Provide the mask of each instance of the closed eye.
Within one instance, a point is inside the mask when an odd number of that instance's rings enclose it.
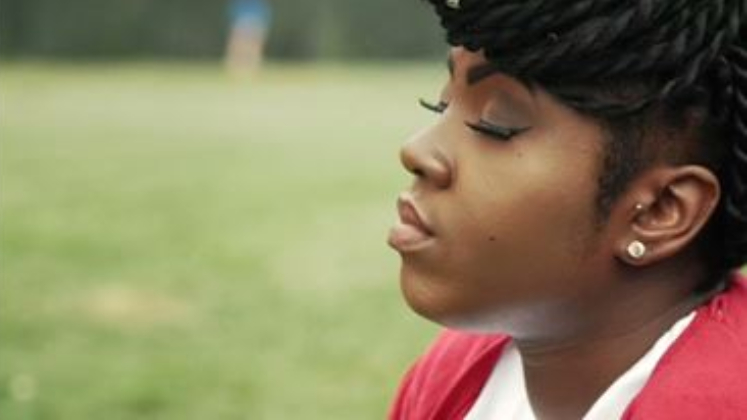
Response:
[[[474,131],[488,136],[501,141],[507,141],[517,135],[527,131],[530,127],[513,128],[505,127],[493,124],[481,119],[477,123],[466,122],[465,124]]]

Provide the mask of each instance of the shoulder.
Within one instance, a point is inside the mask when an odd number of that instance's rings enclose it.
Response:
[[[389,415],[389,419],[435,419],[456,418],[473,404],[499,357],[503,347],[510,339],[505,335],[477,335],[448,330],[440,334],[430,348],[413,366],[403,380]]]
[[[693,322],[661,360],[646,386],[629,408],[626,419],[664,419],[671,418],[684,419],[740,419],[747,410],[747,388],[743,379],[747,376],[747,280],[739,278],[725,291],[700,308]]]

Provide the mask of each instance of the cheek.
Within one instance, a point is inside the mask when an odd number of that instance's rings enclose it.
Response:
[[[485,243],[512,241],[519,243],[526,242],[533,244],[542,243],[544,239],[563,237],[568,233],[578,233],[588,226],[594,215],[595,179],[591,168],[572,168],[573,165],[555,165],[552,160],[535,161],[523,158],[519,170],[496,171],[492,174],[471,176],[472,180],[463,184],[462,195],[462,223],[478,239]]]
[[[460,230],[454,233],[459,245],[451,248],[455,271],[469,272],[479,288],[501,287],[505,284],[518,285],[519,289],[539,286],[544,282],[554,283],[553,278],[575,269],[582,257],[593,233],[594,197],[596,186],[590,168],[562,169],[545,160],[543,165],[534,165],[530,162],[522,162],[521,176],[509,177],[497,170],[491,175],[474,176],[471,181],[463,184],[461,206],[458,213]]]

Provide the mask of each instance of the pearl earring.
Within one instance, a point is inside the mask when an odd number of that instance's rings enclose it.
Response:
[[[633,259],[637,260],[643,257],[647,250],[645,244],[637,240],[635,240],[629,244],[626,250],[629,256]]]
[[[460,9],[461,5],[461,0],[446,0],[446,5],[450,8],[456,10]]]

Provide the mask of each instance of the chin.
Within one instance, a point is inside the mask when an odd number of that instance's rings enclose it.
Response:
[[[439,282],[430,278],[417,275],[403,267],[401,274],[400,283],[401,291],[405,301],[412,311],[424,318],[436,323],[444,325],[443,320],[449,314],[448,305],[443,298],[443,293],[438,291],[433,285]]]
[[[448,279],[440,279],[426,278],[409,273],[403,269],[401,277],[401,288],[404,299],[412,311],[420,316],[445,328],[473,333],[486,334],[497,333],[502,330],[494,318],[481,312],[470,303],[460,301],[459,296],[453,296],[454,291],[450,291],[446,288],[435,286],[448,284]]]

